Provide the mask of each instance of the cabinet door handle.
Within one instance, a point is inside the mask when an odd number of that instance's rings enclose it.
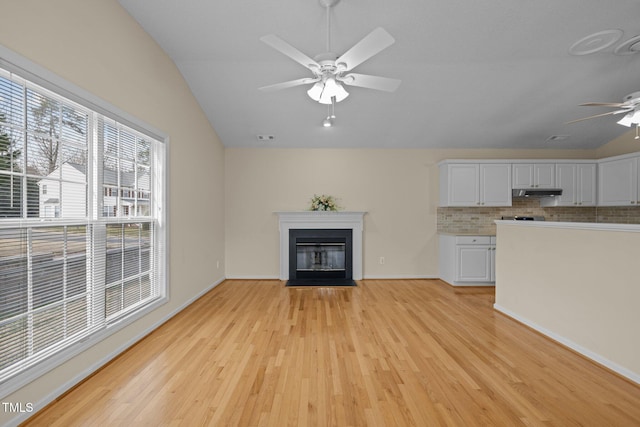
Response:
[[[635,201],[631,201],[631,204],[635,204],[636,202]]]

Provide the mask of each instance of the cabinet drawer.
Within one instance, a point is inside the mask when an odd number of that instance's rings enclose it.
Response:
[[[456,245],[463,245],[467,244],[471,245],[486,244],[491,244],[491,236],[456,236]]]

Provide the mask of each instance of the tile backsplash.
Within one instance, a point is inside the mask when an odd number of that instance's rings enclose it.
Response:
[[[511,207],[438,207],[437,212],[437,232],[446,233],[475,234],[487,234],[492,235],[496,233],[496,227],[493,221],[504,216],[543,216],[547,221],[570,222],[590,222],[613,223],[640,224],[640,206],[614,207],[541,207],[538,200],[532,199],[514,199]]]

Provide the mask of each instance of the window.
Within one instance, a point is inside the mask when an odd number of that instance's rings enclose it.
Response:
[[[143,198],[137,196],[141,193],[146,194],[150,193],[151,162],[152,146],[151,141],[143,136],[137,135],[129,130],[115,123],[104,121],[101,125],[101,132],[104,141],[103,148],[104,154],[103,158],[104,172],[103,184],[105,197],[104,204],[115,207],[115,216],[131,216],[130,212],[134,212],[136,216],[145,216],[149,214],[149,197]]]
[[[10,392],[6,384],[12,381],[17,385],[37,365],[42,365],[68,354],[80,344],[90,343],[91,337],[104,336],[105,331],[123,324],[161,302],[166,294],[166,257],[165,244],[166,226],[162,209],[164,198],[165,143],[153,132],[146,134],[143,126],[132,127],[115,113],[110,115],[79,103],[0,67],[0,386]]]
[[[106,285],[105,304],[105,312],[107,319],[121,312],[121,311],[150,297],[152,293],[151,285],[152,279],[151,238],[153,229],[151,223],[134,223],[112,224],[107,225]]]

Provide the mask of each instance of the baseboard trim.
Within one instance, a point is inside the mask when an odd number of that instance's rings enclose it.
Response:
[[[559,343],[577,353],[597,363],[623,377],[637,384],[640,384],[640,374],[634,372],[582,346],[531,321],[497,304],[494,304],[494,309],[544,335]]]
[[[18,414],[5,425],[9,427],[17,426],[36,414],[64,394],[98,371],[125,351],[131,347],[193,303],[225,280],[223,276],[178,307],[134,337],[123,344],[110,353],[70,380],[65,383],[43,398],[33,404],[34,412]]]

